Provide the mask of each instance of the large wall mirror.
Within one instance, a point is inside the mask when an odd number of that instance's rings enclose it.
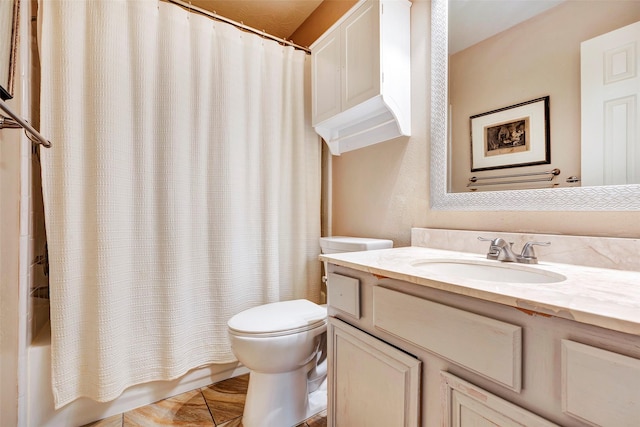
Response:
[[[566,179],[574,176],[581,180],[584,156],[602,149],[582,146],[581,127],[581,42],[640,19],[640,2],[598,0],[587,2],[570,0],[526,1],[432,0],[431,202],[433,210],[580,210],[584,211],[607,210],[619,211],[640,209],[640,179],[630,184],[602,182],[590,183]],[[522,129],[539,138],[547,137],[548,147],[533,139],[532,143],[550,151],[549,162],[544,156],[531,162],[505,161],[473,168],[476,121],[486,128],[497,126],[500,131],[492,136],[487,132],[483,135],[486,153],[486,142],[504,130],[501,141],[508,141]],[[517,190],[513,185],[497,185],[490,188],[468,188],[469,178],[541,173],[560,170],[550,188],[538,188],[535,183]],[[499,25],[497,16],[508,15],[509,5],[526,4],[543,7],[537,10],[533,8],[517,22],[511,17],[504,28],[483,28],[470,21],[460,21],[459,10],[453,12],[454,22],[449,21],[450,11],[463,5],[485,7],[490,4],[497,5],[503,13],[485,15],[475,10],[468,19],[475,19],[489,27]],[[622,51],[614,50],[606,54],[614,58],[614,73],[625,67],[627,73],[640,73],[639,66],[631,70],[624,60],[640,55],[640,46],[634,45]],[[627,128],[618,120],[609,125],[634,144],[640,160],[640,126]],[[637,97],[629,97],[621,109],[613,110],[615,114],[638,115]],[[460,40],[452,25],[479,28],[471,32],[474,40]],[[595,6],[595,10],[577,11],[580,6]],[[518,27],[526,29],[525,36],[515,32]],[[545,111],[544,102],[530,103],[526,102],[549,99]],[[621,7],[619,11],[611,11],[612,2]],[[519,116],[526,116],[533,124],[524,123]],[[544,120],[551,125],[545,135]],[[508,155],[504,159],[518,159],[517,155]],[[560,41],[568,33],[570,41]],[[539,29],[533,27],[534,22],[542,25]],[[542,59],[544,47],[548,58]],[[590,155],[601,160],[604,155]],[[477,38],[485,30],[487,35]],[[486,73],[490,66],[497,67]]]
[[[13,96],[14,74],[17,50],[18,24],[19,0],[0,0],[0,99],[5,100],[9,99]]]

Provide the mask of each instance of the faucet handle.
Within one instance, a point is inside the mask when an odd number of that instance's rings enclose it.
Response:
[[[500,250],[497,246],[496,243],[497,239],[491,239],[479,236],[478,236],[477,240],[482,241],[491,242],[489,250],[486,256],[487,259],[493,260],[497,260]]]
[[[491,239],[492,238],[487,238],[480,236],[476,238],[480,241],[484,241],[491,242],[492,247],[493,246],[496,246],[502,244],[503,241],[505,240],[499,237]]]
[[[513,243],[508,243],[503,239],[499,237],[497,238],[491,239],[479,236],[478,240],[482,241],[486,241],[490,242],[490,246],[489,250],[487,254],[487,259],[495,260],[499,260],[501,253],[504,248],[508,247],[509,252]]]
[[[526,243],[523,247],[521,254],[516,258],[518,258],[518,262],[522,263],[531,264],[537,264],[537,259],[533,246],[535,245],[542,246],[547,246],[551,245],[551,242],[538,242],[532,241]]]

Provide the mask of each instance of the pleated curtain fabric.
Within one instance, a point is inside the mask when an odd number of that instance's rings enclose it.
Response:
[[[150,381],[174,379],[199,366],[233,361],[225,322],[236,312],[264,303],[300,298],[318,301],[320,293],[320,270],[318,240],[320,232],[320,144],[310,125],[309,57],[301,52],[158,0],[39,0],[39,43],[41,66],[41,129],[53,143],[52,149],[41,150],[44,199],[50,266],[52,349],[52,380],[56,409],[82,396],[103,402],[115,399],[129,386]]]

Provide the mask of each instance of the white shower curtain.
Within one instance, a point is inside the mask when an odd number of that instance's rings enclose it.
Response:
[[[53,389],[57,408],[83,395],[98,401],[114,400],[127,386],[154,380],[170,380],[200,365],[233,361],[225,323],[235,312],[263,303],[299,298],[318,301],[320,290],[320,264],[317,259],[320,216],[320,144],[309,124],[309,60],[306,54],[157,0],[40,0],[41,130],[53,143],[53,148],[42,151],[43,185],[50,266]]]

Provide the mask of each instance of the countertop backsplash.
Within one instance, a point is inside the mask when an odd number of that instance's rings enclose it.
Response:
[[[621,270],[640,271],[640,239],[539,234],[525,233],[512,233],[484,231],[420,228],[413,228],[411,235],[412,246],[483,254],[488,251],[489,243],[485,241],[479,241],[477,237],[493,238],[500,237],[513,244],[514,253],[519,254],[524,244],[529,241],[546,242],[551,242],[551,246],[536,246],[535,251],[539,260],[543,261]]]

